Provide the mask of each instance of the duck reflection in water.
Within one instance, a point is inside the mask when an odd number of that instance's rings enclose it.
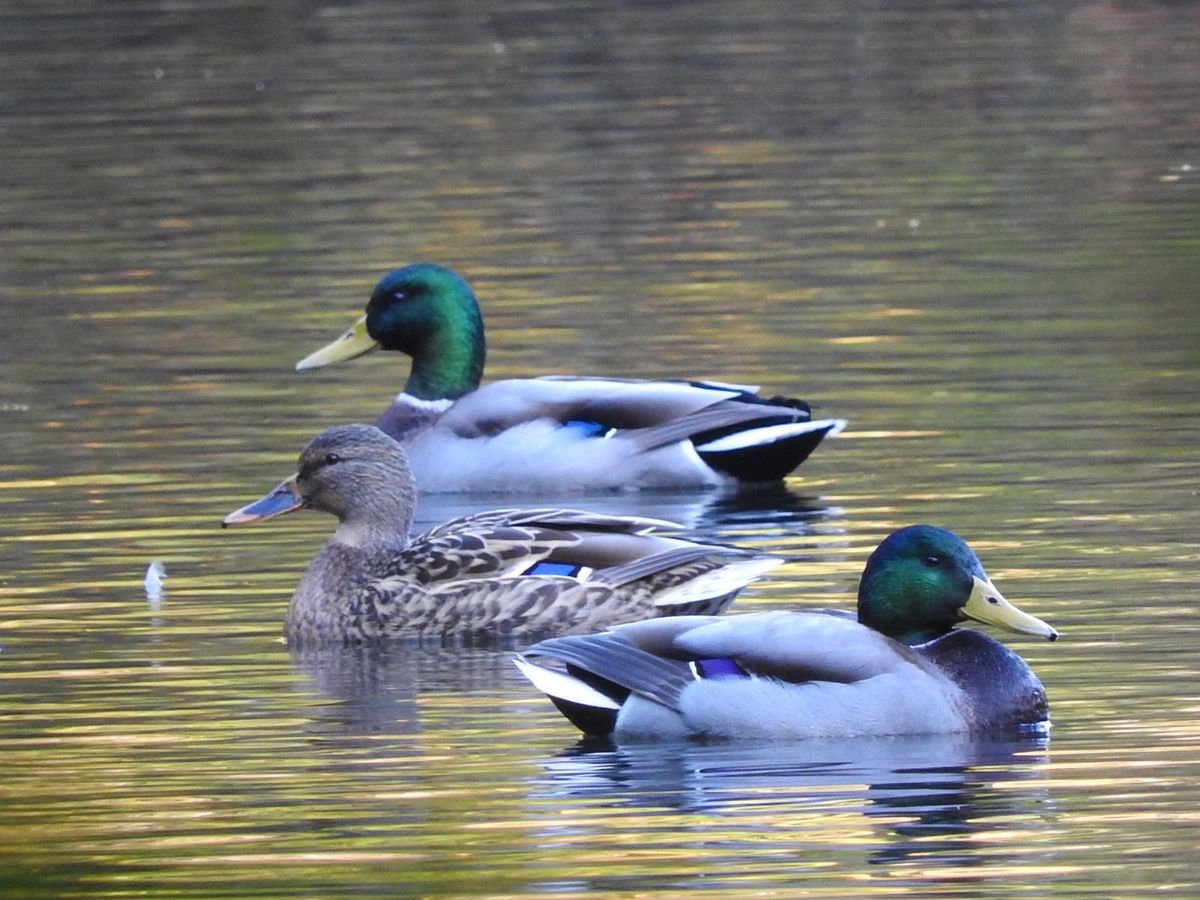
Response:
[[[761,842],[755,837],[742,837],[751,823],[751,834],[773,833],[767,844],[775,853],[793,832],[797,857],[819,852],[825,865],[841,851],[856,858],[865,851],[873,864],[887,866],[919,861],[922,866],[990,866],[1029,863],[1031,851],[1053,814],[1053,796],[1042,775],[1048,760],[1046,735],[1034,735],[1013,739],[982,739],[959,735],[848,739],[782,744],[776,742],[632,744],[618,746],[590,738],[542,764],[543,772],[530,783],[531,799],[573,812],[571,819],[581,840],[590,839],[587,810],[600,800],[604,809],[668,809],[718,818],[705,824],[706,833],[748,866]],[[1025,839],[1013,838],[1009,852],[982,838],[991,831],[1026,831]],[[878,824],[873,839],[865,839],[846,822],[847,813]],[[594,819],[596,830],[622,827],[610,812]]]
[[[572,490],[547,491],[539,495],[539,503],[554,507],[580,507],[603,515],[640,517],[666,520],[681,525],[685,534],[750,545],[786,542],[793,538],[844,532],[840,524],[846,512],[818,495],[797,491],[784,482],[771,483],[729,486],[712,490],[614,492],[610,491],[581,492]],[[418,530],[429,529],[442,522],[467,516],[479,510],[481,495],[445,494],[421,494],[413,525]]]
[[[331,645],[288,647],[293,669],[298,674],[297,691],[312,697],[306,729],[328,741],[378,751],[382,735],[410,736],[424,732],[420,709],[435,695],[452,698],[486,695],[505,681],[513,681],[509,650],[465,647],[457,641],[442,643],[424,641],[349,646]],[[369,736],[365,744],[358,739]]]

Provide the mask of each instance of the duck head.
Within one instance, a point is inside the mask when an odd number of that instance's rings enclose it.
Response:
[[[311,509],[332,514],[340,521],[334,540],[356,546],[377,543],[393,544],[407,539],[415,511],[416,487],[403,448],[394,440],[372,425],[353,424],[334,427],[323,432],[311,441],[300,454],[298,471],[260,499],[229,514],[222,522],[224,527],[260,522],[302,509]]]
[[[482,317],[474,292],[463,278],[450,269],[431,263],[416,263],[390,272],[377,283],[363,316],[340,337],[296,363],[298,372],[323,367],[380,349],[401,351],[414,360],[404,392],[420,400],[455,399],[479,387],[487,352]]]
[[[948,530],[927,525],[913,525],[889,535],[869,557],[858,590],[858,621],[900,642],[914,646],[947,634],[956,624],[969,619],[1015,632],[1056,640],[1057,632],[1046,623],[1016,608],[995,588],[977,557],[964,540]]]

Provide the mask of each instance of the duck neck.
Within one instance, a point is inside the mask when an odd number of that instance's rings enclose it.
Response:
[[[351,504],[349,509],[341,511],[339,522],[330,542],[352,548],[369,556],[406,549],[410,542],[409,534],[414,520],[414,497],[412,491],[388,491],[379,486],[366,483],[361,485],[370,496],[366,502]]]
[[[421,400],[456,399],[478,388],[482,378],[486,353],[481,321],[476,317],[476,327],[456,317],[452,323],[443,320],[442,327],[430,334],[422,344],[411,352],[413,363],[404,390],[408,395]]]
[[[368,556],[372,556],[405,549],[410,544],[406,533],[402,536],[391,527],[384,527],[380,523],[366,522],[342,522],[332,536],[331,541],[343,546],[352,548]]]
[[[920,645],[944,636],[949,632],[943,628],[931,628],[917,629],[911,628],[900,633],[895,633],[887,635],[900,643],[910,646]]]
[[[899,585],[890,583],[886,572],[872,573],[865,574],[859,588],[858,605],[858,619],[860,623],[896,641],[911,646],[925,643],[947,634],[954,626],[956,620],[942,616],[933,599],[917,585],[901,581]]]
[[[411,518],[386,520],[379,517],[355,516],[342,520],[331,538],[309,564],[292,597],[285,623],[285,633],[290,641],[316,641],[355,637],[348,629],[347,606],[365,580],[387,577],[397,554],[409,545],[408,530]]]

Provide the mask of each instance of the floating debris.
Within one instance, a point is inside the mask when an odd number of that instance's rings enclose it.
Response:
[[[1179,165],[1171,166],[1167,173],[1160,176],[1159,180],[1163,182],[1179,182],[1184,176],[1189,175],[1194,171],[1194,167],[1188,163],[1184,163]]]
[[[163,583],[166,577],[165,566],[161,561],[156,560],[150,563],[145,576],[144,585],[147,599],[153,602],[162,598],[164,587]]]

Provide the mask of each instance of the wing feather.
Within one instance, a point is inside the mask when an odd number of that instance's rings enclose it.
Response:
[[[464,437],[486,436],[534,419],[549,418],[559,421],[582,420],[601,422],[613,428],[630,429],[652,426],[690,415],[715,403],[743,395],[736,387],[706,385],[699,383],[663,381],[659,382],[583,377],[545,377],[497,381],[484,386],[459,400],[441,416],[438,424]]]
[[[534,638],[547,635],[582,634],[602,629],[633,616],[653,614],[652,604],[647,598],[616,591],[611,587],[560,576],[525,576],[517,578],[493,577],[423,586],[393,578],[379,580],[364,588],[364,605],[374,610],[374,630],[366,630],[367,637],[391,637],[443,635]]]
[[[859,682],[879,675],[911,670],[911,666],[927,669],[927,664],[909,648],[851,619],[820,612],[770,612],[716,619],[681,634],[674,641],[676,647],[697,658],[724,657],[735,659],[747,671],[791,682],[820,681],[847,683]]]

